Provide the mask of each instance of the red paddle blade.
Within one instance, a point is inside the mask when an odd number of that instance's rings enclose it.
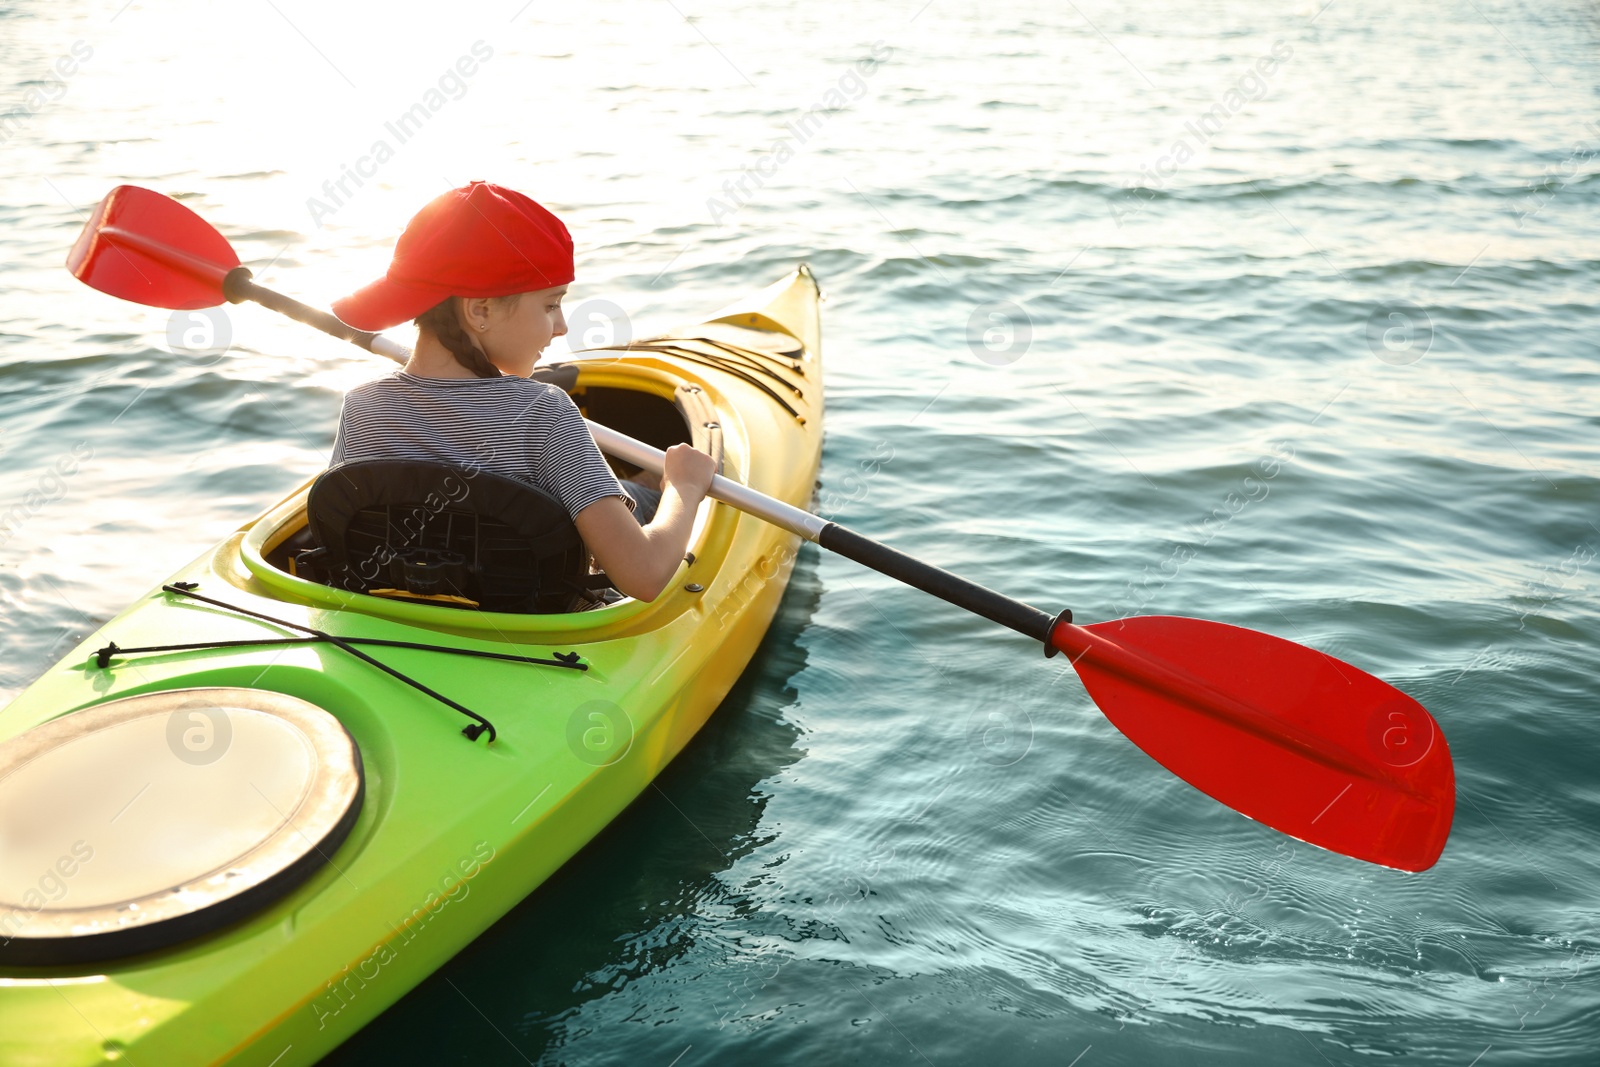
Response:
[[[1220,802],[1293,837],[1359,859],[1408,871],[1422,871],[1437,862],[1451,827],[1455,798],[1453,766],[1442,730],[1421,704],[1389,684],[1326,654],[1268,634],[1215,622],[1168,616],[1144,616],[1086,626],[1057,624],[1051,642],[1070,657],[1092,699],[1121,732],[1169,770]]]
[[[66,266],[79,279],[97,290],[140,304],[174,310],[201,309],[223,303],[222,279],[241,262],[225,237],[191,210],[167,196],[137,186],[125,185],[114,188],[99,204],[69,254]]]

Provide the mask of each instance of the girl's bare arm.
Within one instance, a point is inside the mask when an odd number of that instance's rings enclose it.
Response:
[[[583,508],[575,518],[578,531],[598,564],[622,593],[640,600],[655,600],[671,581],[684,556],[697,509],[710,484],[715,465],[710,456],[681,443],[667,450],[661,498],[653,521],[642,528],[619,496],[605,497]]]

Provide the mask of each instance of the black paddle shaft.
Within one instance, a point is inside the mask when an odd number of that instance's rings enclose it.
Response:
[[[1043,643],[1047,658],[1057,652],[1049,637],[1057,623],[1073,621],[1070,609],[1054,616],[908,555],[830,521],[815,539],[820,546]]]
[[[237,267],[227,273],[222,284],[223,293],[231,303],[254,302],[342,340],[348,341],[368,351],[372,351],[377,334],[354,329],[329,312],[319,310],[287,296],[253,282],[251,270],[244,267]]]

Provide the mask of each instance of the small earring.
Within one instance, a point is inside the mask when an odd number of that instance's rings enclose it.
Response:
[[[482,324],[480,323],[477,328],[481,331],[486,329],[486,324]]]

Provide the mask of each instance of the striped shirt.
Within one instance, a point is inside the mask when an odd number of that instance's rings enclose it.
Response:
[[[428,460],[500,474],[532,485],[552,494],[574,518],[584,507],[608,496],[621,496],[631,512],[635,506],[604,459],[573,400],[560,387],[515,376],[451,379],[420,377],[401,370],[353,389],[345,396],[331,464],[380,459]]]

